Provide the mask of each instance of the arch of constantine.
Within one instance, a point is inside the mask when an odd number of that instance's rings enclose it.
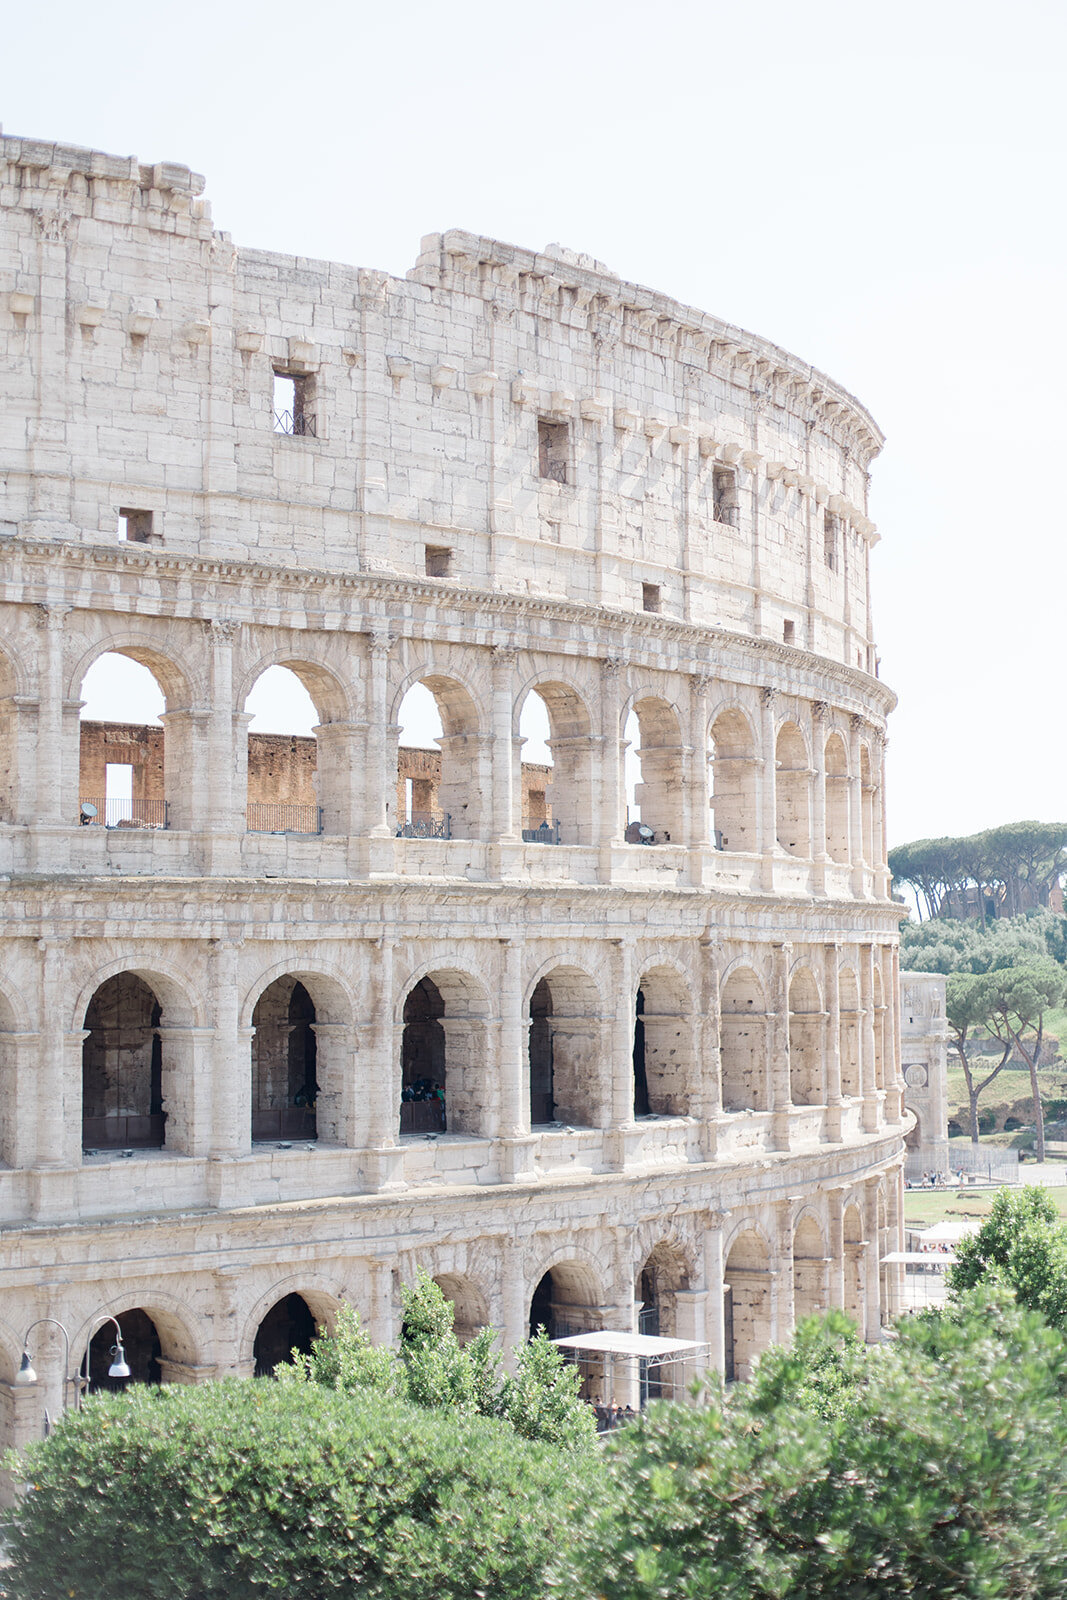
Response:
[[[544,1322],[554,1334],[639,1327],[707,1342],[719,1367],[737,1375],[810,1309],[844,1304],[874,1338],[885,1299],[880,1257],[900,1244],[903,1131],[896,940],[883,828],[884,723],[894,699],[877,678],[869,593],[868,469],[882,438],[863,407],[830,379],[775,346],[557,248],[538,254],[459,232],[428,236],[407,278],[238,248],[214,227],[189,169],[5,137],[0,143],[0,328],[7,395],[0,425],[0,875],[0,1394],[7,1439],[17,1441],[59,1406],[63,1351],[44,1328],[34,1336],[39,1390],[11,1387],[28,1325],[55,1316],[105,1380],[99,1321],[121,1317],[136,1376],[188,1382],[266,1369],[348,1299],[381,1342],[399,1334],[398,1284],[424,1265],[455,1303],[461,1333],[492,1321],[510,1345]],[[149,669],[165,707],[158,721],[81,718],[85,677],[105,654]],[[250,733],[247,700],[266,670],[292,672],[315,705],[314,731],[291,737]],[[402,701],[415,684],[432,697],[441,729],[418,749],[401,740]],[[523,715],[535,699],[548,723],[546,746],[524,761]]]

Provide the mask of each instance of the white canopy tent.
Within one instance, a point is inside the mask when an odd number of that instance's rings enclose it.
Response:
[[[601,1399],[608,1404],[616,1395],[617,1366],[624,1390],[633,1387],[627,1380],[632,1374],[636,1363],[639,1380],[639,1393],[642,1403],[652,1388],[658,1397],[684,1398],[688,1384],[696,1373],[707,1368],[710,1346],[702,1342],[607,1330],[598,1330],[552,1341],[566,1356],[586,1369],[590,1378],[601,1378]],[[650,1383],[650,1372],[655,1376]]]

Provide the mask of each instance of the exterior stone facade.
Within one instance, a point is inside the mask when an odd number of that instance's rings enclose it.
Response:
[[[940,974],[905,971],[901,976],[901,1050],[905,1089],[905,1106],[915,1119],[907,1135],[907,1177],[917,1180],[924,1173],[945,1173],[949,1171],[947,1056],[950,1034],[947,1024],[945,1006],[946,978]]]
[[[0,1396],[9,1440],[60,1402],[62,1353],[46,1326],[32,1336],[40,1391],[10,1388],[30,1321],[57,1316],[78,1360],[101,1317],[115,1314],[139,1341],[137,1375],[182,1382],[247,1372],[347,1298],[381,1341],[398,1335],[398,1282],[422,1263],[454,1298],[463,1329],[491,1319],[510,1345],[539,1320],[559,1329],[644,1327],[707,1341],[714,1363],[740,1374],[807,1309],[845,1303],[873,1338],[886,1300],[880,1256],[900,1243],[903,1133],[896,938],[883,831],[884,724],[893,696],[878,682],[869,603],[867,473],[882,438],[866,411],[834,382],[771,344],[559,250],[535,254],[461,232],[429,236],[408,278],[238,249],[210,224],[200,178],[184,169],[5,137],[0,144],[0,335],[6,394],[0,429],[2,971],[0,993]],[[115,728],[79,728],[82,679],[105,651],[149,667],[166,699],[162,738],[126,732],[167,813],[87,814]],[[250,804],[306,806],[307,760],[285,739],[268,759],[247,733],[249,691],[272,664],[295,672],[316,704],[314,822],[256,821]],[[451,835],[405,818],[397,747],[400,700],[416,682],[432,691],[443,725],[439,758],[410,773]],[[531,691],[548,709],[552,766],[542,789],[523,777],[520,713]],[[641,829],[627,828],[625,753],[635,716]],[[535,792],[559,840],[524,837]]]

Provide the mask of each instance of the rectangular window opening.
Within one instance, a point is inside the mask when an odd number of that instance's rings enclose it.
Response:
[[[273,427],[276,434],[297,437],[316,437],[316,419],[314,413],[314,380],[310,375],[289,373],[275,368],[273,375]]]
[[[538,419],[539,476],[564,485],[568,482],[569,432],[568,424],[564,422],[552,422],[545,419]]]
[[[793,644],[795,641],[795,623],[791,620],[785,620],[783,624],[783,642],[787,644]]]
[[[655,584],[642,583],[642,604],[644,612],[659,613],[661,609],[661,587]]]
[[[452,562],[453,552],[451,548],[431,545],[425,545],[425,572],[427,576],[436,577],[446,577],[450,575]]]
[[[825,563],[828,569],[835,572],[838,570],[838,530],[836,517],[827,511],[824,515],[824,547]]]
[[[737,475],[733,468],[716,466],[713,470],[713,513],[715,521],[731,526],[737,526],[738,498]]]
[[[118,531],[120,541],[143,543],[157,542],[153,539],[153,513],[149,510],[126,508],[119,508]]]

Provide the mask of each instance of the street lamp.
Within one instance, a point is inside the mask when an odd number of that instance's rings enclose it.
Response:
[[[49,1317],[38,1319],[27,1328],[19,1370],[14,1381],[16,1386],[24,1387],[34,1385],[39,1381],[32,1363],[29,1348],[29,1339],[35,1328],[47,1324],[59,1329],[64,1341],[64,1368],[63,1407],[67,1405],[66,1393],[68,1384],[74,1384],[74,1409],[80,1410],[83,1392],[87,1392],[90,1378],[90,1352],[92,1339],[100,1329],[110,1323],[114,1326],[116,1341],[110,1350],[111,1362],[108,1371],[109,1378],[126,1379],[131,1378],[131,1370],[126,1360],[120,1324],[114,1317],[106,1315],[97,1319],[89,1331],[82,1371],[74,1376],[70,1375],[70,1338],[64,1325],[56,1319]]]

